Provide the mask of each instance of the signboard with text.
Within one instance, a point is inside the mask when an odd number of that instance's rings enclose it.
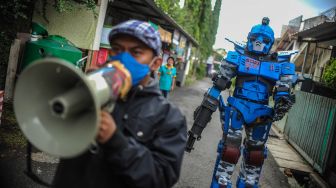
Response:
[[[109,34],[112,29],[112,26],[107,26],[105,25],[102,30],[101,40],[100,43],[100,47],[106,48],[110,48],[110,46],[108,38]]]

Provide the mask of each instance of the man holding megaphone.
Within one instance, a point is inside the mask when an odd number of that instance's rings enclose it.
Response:
[[[179,110],[162,97],[157,80],[151,77],[152,73],[160,67],[162,60],[159,56],[161,45],[160,34],[149,23],[135,20],[131,20],[115,26],[109,36],[112,54],[111,61],[118,60],[128,69],[132,77],[132,88],[124,99],[118,100],[112,114],[102,110],[97,138],[99,148],[94,152],[88,151],[74,158],[62,159],[58,167],[53,183],[53,187],[82,187],[92,187],[96,188],[111,187],[117,188],[138,187],[150,188],[155,187],[171,187],[178,181],[186,140],[186,123],[185,118]]]

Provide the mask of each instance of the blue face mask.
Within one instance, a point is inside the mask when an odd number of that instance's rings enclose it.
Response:
[[[123,52],[115,56],[112,56],[110,60],[117,60],[119,61],[127,68],[131,75],[132,79],[132,84],[133,86],[138,84],[149,72],[150,70],[149,66],[146,64],[142,64],[138,62],[137,61],[132,55],[127,52]]]

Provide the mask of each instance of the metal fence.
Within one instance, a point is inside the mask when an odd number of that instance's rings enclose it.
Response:
[[[286,123],[284,131],[286,138],[303,157],[321,174],[325,172],[328,159],[330,155],[331,146],[335,132],[336,120],[336,100],[306,92],[298,91],[296,93],[296,103],[290,111],[288,115],[288,119]]]

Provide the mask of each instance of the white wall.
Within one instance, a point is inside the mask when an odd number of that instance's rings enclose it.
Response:
[[[63,13],[57,12],[53,6],[53,0],[48,0],[48,4],[46,8],[46,16],[48,20],[47,22],[39,12],[42,10],[40,1],[37,1],[35,5],[35,9],[33,17],[33,21],[42,24],[47,30],[50,35],[60,35],[66,38],[70,41],[76,45],[74,46],[84,49],[94,50],[98,50],[99,48],[101,31],[103,26],[108,0],[101,0],[100,5],[96,7],[96,12],[99,15],[95,17],[95,16],[92,10],[87,10],[86,7],[80,5],[74,2],[74,10]]]

